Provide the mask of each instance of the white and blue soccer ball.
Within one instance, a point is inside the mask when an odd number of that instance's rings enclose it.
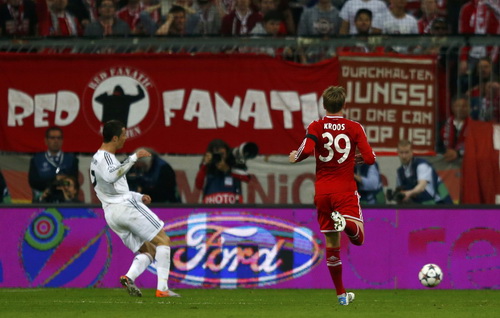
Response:
[[[438,286],[443,279],[443,273],[441,269],[438,265],[434,264],[427,264],[423,266],[418,275],[418,277],[422,285],[426,287],[430,287],[430,288]]]

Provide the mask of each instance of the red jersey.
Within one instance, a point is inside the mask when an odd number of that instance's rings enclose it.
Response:
[[[315,121],[310,124],[307,129],[306,136],[296,154],[296,161],[302,161],[314,152],[316,159],[316,180],[315,185],[316,195],[344,192],[356,191],[357,187],[354,177],[355,154],[357,147],[366,164],[373,164],[376,158],[374,152],[369,144],[363,127],[357,122],[346,119],[340,116],[325,116],[324,118]]]

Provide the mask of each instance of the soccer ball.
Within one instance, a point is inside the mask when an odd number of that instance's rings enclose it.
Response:
[[[433,288],[431,287],[435,287],[439,285],[443,278],[443,273],[439,266],[435,264],[427,264],[423,266],[418,275],[419,279],[423,286]]]

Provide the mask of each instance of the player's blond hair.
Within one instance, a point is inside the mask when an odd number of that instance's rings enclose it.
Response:
[[[345,89],[340,86],[331,86],[324,90],[322,97],[323,97],[323,105],[326,110],[331,113],[336,113],[340,111],[343,107],[345,103],[346,93]]]

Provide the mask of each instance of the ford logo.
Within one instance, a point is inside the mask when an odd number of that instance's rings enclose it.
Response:
[[[320,259],[320,242],[315,236],[312,230],[297,224],[265,215],[259,215],[242,212],[209,212],[193,214],[186,218],[178,219],[168,222],[164,229],[171,239],[172,255],[170,278],[179,283],[195,286],[228,288],[269,286],[304,275],[317,265]]]

